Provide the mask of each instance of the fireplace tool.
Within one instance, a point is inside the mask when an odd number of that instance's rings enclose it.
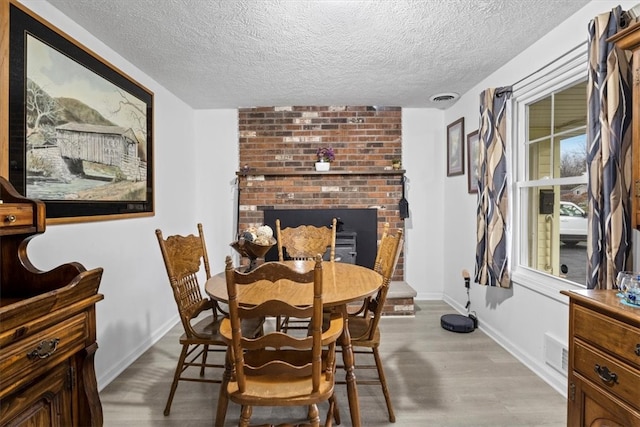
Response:
[[[404,219],[409,217],[409,207],[407,199],[405,197],[405,188],[406,178],[404,175],[401,180],[402,190],[402,198],[399,202],[399,214],[401,219]]]

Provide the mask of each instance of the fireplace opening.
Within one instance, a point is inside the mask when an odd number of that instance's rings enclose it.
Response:
[[[335,260],[346,263],[357,264],[357,232],[344,231],[339,227],[337,227],[335,249]]]
[[[377,209],[265,209],[264,214],[264,224],[268,225],[275,230],[276,219],[280,219],[282,227],[296,227],[300,225],[330,226],[334,217],[339,219],[336,234],[336,258],[341,258],[341,262],[349,262],[370,268],[374,267],[377,249],[378,227]],[[275,245],[265,256],[265,261],[277,261],[278,257],[277,249]]]

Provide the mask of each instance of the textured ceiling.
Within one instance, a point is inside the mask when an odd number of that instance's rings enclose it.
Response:
[[[586,0],[224,0],[47,0],[53,5],[193,108],[230,108],[256,106],[323,105],[382,105],[447,108],[452,102],[433,103],[428,99],[436,93],[451,92],[464,93],[586,4]]]

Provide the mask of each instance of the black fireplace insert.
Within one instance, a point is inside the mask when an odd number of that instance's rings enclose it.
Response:
[[[336,251],[339,245],[347,244],[351,238],[356,241],[355,260],[350,259],[352,250],[341,248],[341,256],[343,262],[354,262],[358,265],[373,268],[377,250],[377,220],[377,209],[269,209],[264,211],[264,224],[269,225],[275,231],[275,225],[276,219],[280,219],[282,227],[296,227],[300,225],[330,226],[334,217],[338,219],[337,240]],[[265,261],[274,261],[278,259],[277,247],[275,245],[265,256]]]

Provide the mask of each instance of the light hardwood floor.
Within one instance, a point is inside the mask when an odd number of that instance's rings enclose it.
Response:
[[[417,304],[416,317],[386,318],[381,321],[382,344],[381,352],[397,419],[395,424],[389,423],[383,398],[379,386],[363,385],[358,386],[363,426],[546,426],[566,426],[566,399],[479,330],[466,334],[453,333],[440,328],[440,315],[456,312],[442,301],[422,301]],[[213,426],[219,384],[180,382],[168,417],[162,415],[180,348],[178,342],[182,327],[178,325],[99,393],[103,404],[105,426],[175,426],[186,427]],[[255,408],[252,419],[254,423],[294,421],[304,418],[304,408],[281,409]],[[345,385],[337,385],[337,394],[343,426],[351,426]],[[237,425],[239,408],[230,402],[225,426]],[[370,370],[355,372],[364,379]],[[321,407],[323,422],[327,407]]]

